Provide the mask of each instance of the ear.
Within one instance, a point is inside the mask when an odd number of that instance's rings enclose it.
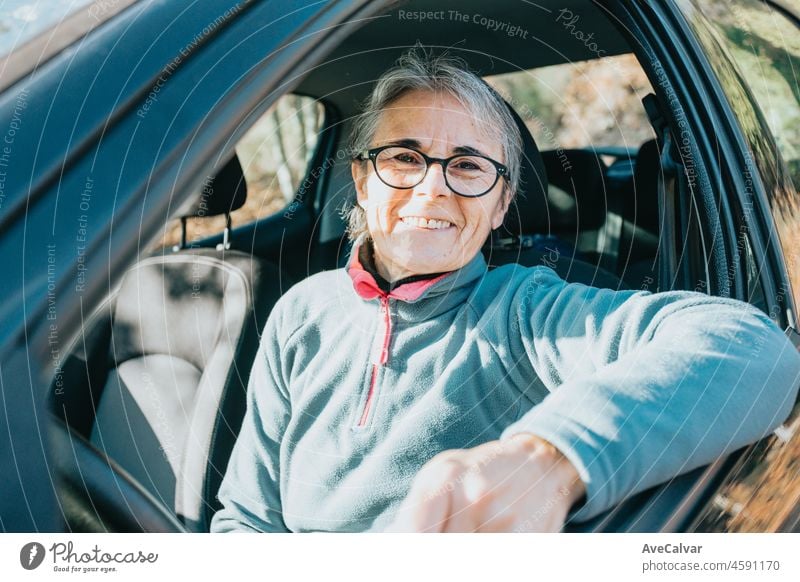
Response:
[[[505,218],[505,216],[509,208],[512,197],[510,188],[504,187],[501,200],[497,207],[492,220],[492,229],[495,230],[501,226]]]
[[[351,172],[356,189],[357,199],[357,204],[363,208],[366,208],[367,201],[366,180],[367,179],[366,164],[361,160],[353,160],[351,163]]]

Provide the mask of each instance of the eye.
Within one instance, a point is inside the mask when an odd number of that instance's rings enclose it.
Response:
[[[449,165],[453,171],[463,173],[489,172],[491,170],[490,165],[486,159],[473,156],[468,156],[455,159]]]
[[[457,169],[462,170],[479,170],[481,169],[476,163],[471,160],[460,159],[453,164]]]
[[[420,164],[422,161],[420,157],[412,152],[407,152],[398,153],[392,156],[392,160],[400,163],[407,164]]]

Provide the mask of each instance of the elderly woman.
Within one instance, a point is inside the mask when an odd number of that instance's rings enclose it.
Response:
[[[349,220],[353,247],[347,268],[315,274],[288,291],[270,314],[250,380],[247,413],[219,494],[223,507],[214,517],[211,531],[558,531],[567,519],[589,519],[626,497],[765,436],[788,415],[793,400],[786,395],[800,372],[800,356],[766,315],[742,302],[689,292],[612,291],[563,282],[550,268],[508,265],[489,271],[480,250],[492,230],[500,226],[518,185],[522,138],[503,100],[455,58],[421,55],[413,49],[380,78],[353,132],[353,175],[358,200]],[[755,341],[762,346],[756,359],[752,354]]]

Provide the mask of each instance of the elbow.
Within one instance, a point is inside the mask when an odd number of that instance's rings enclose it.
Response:
[[[752,380],[744,389],[760,392],[753,410],[759,418],[764,419],[761,425],[766,427],[762,436],[765,436],[773,431],[789,417],[798,400],[798,391],[800,387],[800,353],[779,328],[772,323],[770,331],[771,335],[762,347],[755,346],[750,360],[753,370],[749,376]]]
[[[798,401],[800,386],[800,354],[787,338],[785,345],[784,352],[775,367],[775,383],[773,396],[777,401],[777,414],[779,418],[776,426],[783,422],[788,418]]]

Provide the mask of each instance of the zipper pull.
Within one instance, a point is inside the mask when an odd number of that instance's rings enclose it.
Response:
[[[381,297],[381,309],[384,321],[384,340],[383,342],[379,361],[380,365],[384,365],[388,361],[389,347],[391,335],[391,320],[389,308],[389,301],[388,297]]]

